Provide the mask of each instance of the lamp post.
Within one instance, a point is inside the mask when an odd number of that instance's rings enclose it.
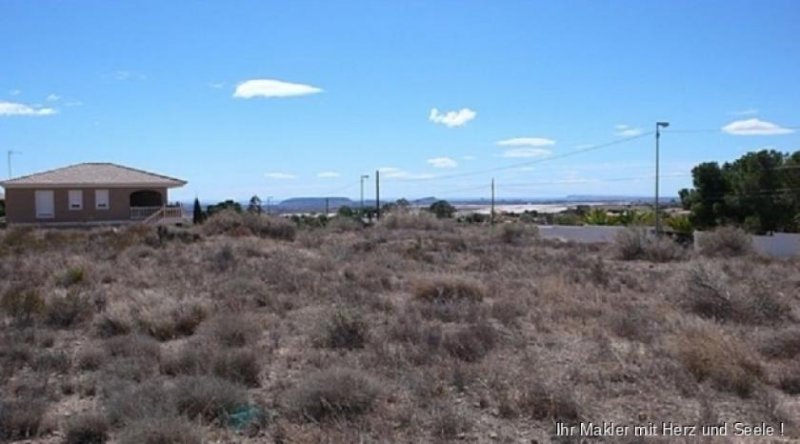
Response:
[[[669,126],[669,122],[656,122],[656,131],[655,135],[656,141],[656,159],[655,166],[656,170],[655,177],[655,227],[656,235],[659,236],[661,232],[659,208],[659,154],[660,132],[660,128],[666,128]]]
[[[364,181],[365,179],[369,179],[369,175],[361,175],[360,178],[360,209],[363,213],[364,203]]]

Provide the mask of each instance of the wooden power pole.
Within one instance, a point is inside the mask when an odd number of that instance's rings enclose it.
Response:
[[[380,218],[380,183],[379,170],[376,170],[375,179],[376,177],[376,219],[379,220]]]

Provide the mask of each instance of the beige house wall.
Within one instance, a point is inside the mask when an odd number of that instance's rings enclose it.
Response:
[[[130,221],[130,194],[137,191],[154,191],[161,194],[163,203],[167,204],[167,188],[112,188],[108,187],[86,188],[77,187],[73,188],[55,188],[41,187],[39,188],[12,188],[6,189],[6,218],[8,223],[70,223],[124,221]],[[54,217],[45,219],[36,218],[35,194],[36,190],[52,190],[54,194]],[[95,202],[95,189],[106,189],[109,193],[109,209],[96,209]],[[82,209],[78,210],[69,210],[69,190],[83,190]]]

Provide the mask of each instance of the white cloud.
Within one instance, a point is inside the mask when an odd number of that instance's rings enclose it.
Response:
[[[544,157],[548,156],[553,153],[550,150],[541,148],[513,148],[505,151],[502,156],[509,158],[531,158]]]
[[[556,141],[551,139],[538,137],[521,137],[519,138],[513,138],[500,141],[495,143],[500,146],[525,147],[536,147],[551,146],[556,144]]]
[[[622,137],[632,137],[640,135],[643,133],[643,130],[639,128],[635,128],[625,124],[619,124],[615,126],[615,135]]]
[[[743,110],[730,112],[731,115],[744,116],[749,115],[753,115],[758,114],[759,110],[754,108],[749,108]]]
[[[265,177],[270,179],[283,180],[295,179],[296,175],[288,173],[280,172],[267,172],[269,173],[265,173]]]
[[[53,93],[50,93],[46,98],[47,101],[54,102],[60,100],[61,97]]]
[[[233,97],[238,98],[246,98],[263,97],[267,98],[276,97],[287,97],[307,95],[322,92],[322,89],[310,85],[286,82],[272,79],[252,79],[240,83],[236,88]]]
[[[325,172],[321,172],[317,174],[318,179],[319,178],[335,178],[340,177],[340,173],[331,171],[327,171]]]
[[[15,102],[0,101],[0,116],[43,116],[52,115],[57,113],[56,109],[32,105],[34,106]]]
[[[208,86],[215,89],[220,89],[224,87],[226,83],[222,82],[211,82],[207,84],[209,85]]]
[[[382,167],[377,169],[380,173],[382,178],[405,179],[426,179],[434,177],[432,174],[427,174],[413,173],[394,167]]]
[[[477,116],[477,112],[468,108],[463,108],[457,111],[450,111],[443,114],[436,108],[432,108],[429,115],[429,121],[439,124],[442,124],[450,128],[462,126],[473,119]]]
[[[722,131],[732,135],[777,135],[793,133],[795,131],[788,128],[784,128],[774,123],[760,120],[756,118],[741,120],[732,122],[722,127]]]
[[[438,157],[434,158],[427,159],[427,163],[436,168],[455,168],[459,165],[454,159],[447,157]]]
[[[113,73],[114,78],[121,81],[130,80],[145,80],[146,76],[140,73],[135,72],[126,70],[118,70]]]

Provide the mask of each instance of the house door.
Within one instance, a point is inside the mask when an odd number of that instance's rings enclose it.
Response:
[[[35,190],[35,196],[36,218],[41,219],[54,218],[54,192],[51,190]]]

